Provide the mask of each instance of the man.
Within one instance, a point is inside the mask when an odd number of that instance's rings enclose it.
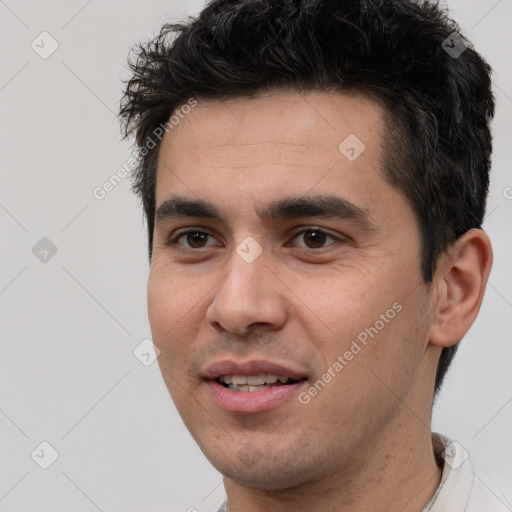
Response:
[[[490,238],[481,230],[489,178],[491,143],[489,126],[494,110],[489,68],[438,5],[402,0],[215,0],[185,25],[165,25],[156,40],[140,47],[122,103],[121,114],[126,136],[136,135],[140,160],[133,187],[141,198],[148,223],[150,266],[147,309],[162,375],[184,423],[208,459],[224,476],[228,512],[283,511],[508,511],[504,501],[475,474],[463,447],[430,430],[432,404],[458,345],[478,314],[492,262]]]

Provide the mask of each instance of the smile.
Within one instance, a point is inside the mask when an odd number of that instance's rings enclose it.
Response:
[[[242,361],[231,359],[224,359],[213,363],[202,371],[202,378],[208,393],[208,399],[218,408],[230,413],[253,413],[267,411],[284,405],[295,397],[307,383],[307,373],[289,360],[284,364],[280,364],[276,361],[258,359]]]
[[[248,376],[228,375],[220,376],[217,380],[218,382],[228,389],[240,392],[252,392],[265,390],[271,387],[280,386],[297,382],[285,376],[280,376],[272,374],[259,374],[261,375]]]

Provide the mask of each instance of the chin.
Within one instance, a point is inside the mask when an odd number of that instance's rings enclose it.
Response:
[[[207,457],[213,466],[227,478],[241,485],[264,490],[283,490],[302,485],[312,478],[312,471],[307,469],[307,460],[299,453],[289,456],[280,456],[274,452],[272,458],[263,453],[252,451],[247,444],[243,449],[231,454],[228,459],[226,451],[216,453],[217,457]]]

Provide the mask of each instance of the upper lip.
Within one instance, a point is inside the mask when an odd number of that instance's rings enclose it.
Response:
[[[225,359],[216,362],[212,364],[204,371],[203,375],[206,380],[214,380],[221,376],[230,375],[244,376],[259,375],[266,373],[287,377],[294,380],[306,379],[306,375],[297,370],[269,361],[261,360],[238,361]]]

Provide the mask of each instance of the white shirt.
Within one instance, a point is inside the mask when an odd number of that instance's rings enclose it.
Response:
[[[436,458],[440,461],[444,460],[441,481],[436,491],[430,501],[422,512],[512,512],[512,505],[508,504],[506,498],[495,488],[476,474],[467,452],[461,445],[438,433],[432,433],[432,441]],[[218,512],[229,512],[226,500],[218,510]]]
[[[438,433],[432,433],[432,440],[435,454],[437,458],[441,457],[444,461],[441,481],[434,495],[422,512],[511,512],[512,508],[500,491],[475,472],[468,453],[460,444]]]

